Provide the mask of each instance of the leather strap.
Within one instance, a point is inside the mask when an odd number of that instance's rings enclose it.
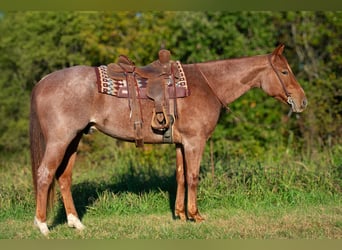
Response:
[[[144,142],[143,143],[142,127],[142,123],[141,106],[136,94],[137,90],[139,92],[134,74],[127,74],[127,81],[129,92],[129,100],[131,100],[131,106],[130,104],[131,113],[130,117],[132,118],[135,132],[135,142],[137,147],[142,147]]]
[[[285,93],[287,97],[291,97],[287,89],[286,88],[286,87],[278,72],[273,64],[271,59],[272,55],[271,53],[268,57],[268,60],[272,68],[276,74],[280,82]]]

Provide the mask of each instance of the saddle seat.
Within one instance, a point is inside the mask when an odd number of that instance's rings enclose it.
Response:
[[[134,125],[136,146],[143,146],[143,135],[142,131],[143,121],[143,111],[140,99],[148,99],[152,100],[154,105],[152,115],[151,127],[154,133],[162,135],[162,142],[167,143],[172,143],[172,125],[178,116],[177,107],[177,99],[186,97],[190,95],[190,91],[188,87],[186,77],[182,65],[179,61],[174,61],[170,60],[170,51],[163,49],[158,52],[158,59],[146,66],[138,67],[126,56],[119,56],[117,63],[113,63],[96,67],[95,70],[97,77],[97,84],[99,93],[106,94],[120,98],[128,98],[130,113],[130,119]]]
[[[146,96],[154,101],[153,117],[152,118],[151,125],[153,129],[160,132],[165,131],[169,128],[170,124],[169,115],[166,108],[169,97],[166,93],[166,87],[171,76],[173,73],[173,77],[178,77],[178,70],[172,70],[172,61],[170,60],[171,54],[169,50],[161,49],[158,54],[159,59],[145,66],[140,67],[136,67],[134,63],[127,56],[121,55],[119,58],[117,63],[112,63],[108,65],[108,74],[110,78],[120,80],[128,80],[127,75],[133,75],[134,83],[128,81],[128,84],[133,85],[137,84],[137,79],[142,80],[147,83],[146,90]],[[134,95],[133,98],[137,98]]]
[[[118,79],[125,79],[127,73],[135,73],[138,77],[148,79],[161,77],[164,73],[170,75],[171,73],[170,51],[163,49],[159,51],[159,59],[145,66],[137,67],[135,65],[127,56],[120,55],[117,63],[112,63],[108,65],[108,74],[111,78]]]

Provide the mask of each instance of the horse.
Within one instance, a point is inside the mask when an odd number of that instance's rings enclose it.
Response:
[[[53,72],[42,78],[34,87],[31,94],[30,113],[30,146],[33,182],[36,206],[34,223],[43,235],[47,236],[49,232],[47,221],[47,212],[48,202],[53,195],[56,180],[59,185],[66,213],[68,226],[81,230],[85,228],[78,216],[71,193],[72,171],[76,158],[77,148],[83,134],[92,127],[105,134],[114,138],[131,142],[135,141],[135,132],[130,120],[130,111],[125,98],[119,98],[103,94],[98,92],[94,67],[78,65]],[[252,88],[260,88],[268,95],[290,106],[292,112],[301,112],[307,107],[307,100],[304,91],[296,79],[286,59],[283,55],[284,45],[280,44],[272,53],[239,58],[209,61],[182,65],[191,93],[188,97],[177,99],[177,110],[178,116],[173,125],[173,142],[176,152],[176,176],[177,186],[174,215],[183,220],[192,220],[196,222],[202,222],[203,218],[199,212],[197,204],[197,192],[199,181],[199,175],[200,163],[206,142],[213,132],[219,119],[221,110]],[[157,144],[162,143],[162,135],[153,132],[150,125],[146,123],[141,127],[144,143]],[[151,100],[145,99],[140,101],[144,121],[151,121],[153,105]]]

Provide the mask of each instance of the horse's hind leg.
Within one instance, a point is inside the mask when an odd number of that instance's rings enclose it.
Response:
[[[58,143],[48,143],[45,150],[44,155],[40,164],[37,171],[37,184],[36,203],[36,207],[35,224],[40,230],[42,234],[47,235],[49,232],[46,221],[47,215],[47,206],[49,191],[51,192],[51,189],[54,177],[58,167],[62,161],[64,156],[66,145],[60,142]]]
[[[72,171],[75,161],[77,152],[77,148],[80,140],[82,136],[82,132],[76,136],[67,149],[63,160],[58,170],[57,169],[56,177],[58,181],[60,188],[67,217],[69,227],[73,227],[79,230],[84,230],[84,225],[80,221],[76,210],[74,204],[71,191],[72,175]]]

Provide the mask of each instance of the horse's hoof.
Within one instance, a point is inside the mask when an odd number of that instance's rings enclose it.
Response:
[[[196,214],[190,215],[189,214],[189,219],[195,221],[197,223],[203,222],[205,219],[197,212]]]
[[[182,221],[186,221],[187,220],[185,212],[175,212],[175,217],[180,219]]]
[[[71,214],[70,213],[67,217],[68,222],[68,226],[74,228],[79,229],[77,230],[81,230],[85,229],[85,227],[81,222],[75,215]]]
[[[42,222],[35,217],[34,220],[34,225],[38,227],[40,231],[44,236],[48,236],[49,232],[50,232],[47,226],[47,223],[46,222]]]
[[[196,216],[194,219],[196,223],[199,223],[205,221],[205,220],[202,216],[198,215],[200,216]]]

